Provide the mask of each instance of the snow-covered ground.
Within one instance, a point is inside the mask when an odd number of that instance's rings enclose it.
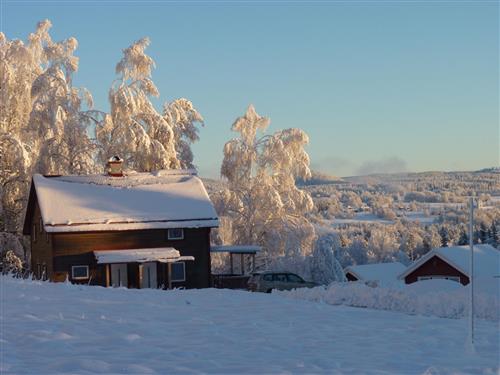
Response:
[[[475,355],[467,354],[465,347],[467,322],[463,319],[447,319],[340,306],[287,298],[278,295],[214,289],[177,291],[112,289],[26,281],[1,277],[1,372],[6,374],[101,373],[167,374],[188,373],[302,373],[355,374],[364,373],[387,374],[419,374],[478,373],[497,374],[499,370],[499,328],[497,323],[481,320],[477,322]]]
[[[332,226],[336,226],[348,224],[376,223],[385,224],[393,224],[394,221],[383,219],[373,214],[369,213],[356,213],[353,218],[347,219],[335,218],[332,222]]]
[[[340,226],[348,224],[368,224],[372,223],[387,224],[394,224],[394,221],[381,218],[373,214],[369,213],[356,213],[353,218],[347,219],[336,218],[332,220],[332,227]],[[418,222],[424,225],[426,225],[434,223],[437,216],[433,215],[428,216],[421,211],[410,212],[402,210],[396,210],[395,212],[399,215],[399,219]]]
[[[426,225],[434,223],[437,216],[433,215],[426,215],[424,212],[420,211],[405,211],[399,210],[395,212],[399,215],[401,219],[405,219],[409,221],[413,221],[415,222],[417,221],[422,224]]]

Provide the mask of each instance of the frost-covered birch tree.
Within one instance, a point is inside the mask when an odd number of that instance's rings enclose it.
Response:
[[[47,65],[46,69],[37,77],[33,83],[31,92],[33,103],[28,129],[35,137],[38,154],[37,162],[35,168],[37,172],[52,174],[85,174],[94,171],[94,159],[95,143],[89,136],[89,127],[98,121],[99,112],[91,110],[92,104],[92,98],[87,89],[72,87],[72,77],[78,68],[78,58],[73,55],[79,42],[74,38],[69,38],[60,42],[52,42],[49,37],[44,48]],[[89,110],[81,110],[84,104]]]
[[[1,201],[0,230],[11,232],[19,231],[20,220],[26,199],[29,182],[35,151],[33,139],[27,128],[32,108],[31,91],[34,80],[43,72],[43,63],[46,62],[43,50],[45,44],[50,38],[48,34],[51,25],[49,21],[43,21],[38,24],[35,32],[30,34],[27,43],[19,40],[10,40],[0,31],[0,185]]]
[[[96,112],[81,110],[82,102],[85,98],[91,101],[90,94],[85,90],[72,87],[72,76],[78,67],[78,60],[73,54],[77,46],[77,39],[69,38],[60,42],[53,42],[49,34],[51,22],[46,20],[38,23],[36,31],[29,35],[27,43],[17,40],[8,40],[4,34],[0,33],[0,132],[0,191],[1,195],[0,230],[7,232],[2,234],[5,238],[9,237],[9,248],[19,253],[20,242],[14,247],[12,235],[21,238],[20,231],[22,218],[28,196],[29,183],[33,173],[85,173],[92,170],[94,164],[92,140],[88,137],[88,127]]]
[[[260,135],[269,126],[270,120],[258,114],[251,104],[244,115],[236,119],[232,126],[232,130],[239,133],[239,137],[231,140],[225,144],[221,174],[228,184],[216,200],[220,215],[231,218],[232,239],[237,244],[261,244],[264,248],[263,254],[265,262],[271,262],[279,257],[299,257],[310,254],[315,231],[306,216],[313,209],[313,203],[309,194],[295,186],[296,178],[310,178],[309,158],[304,148],[309,140],[307,134],[299,129],[288,129],[279,131],[271,135]]]
[[[144,38],[137,41],[123,51],[123,56],[116,67],[116,73],[120,76],[113,84],[109,92],[109,98],[111,110],[104,120],[97,128],[97,136],[100,146],[99,157],[103,164],[110,156],[118,155],[124,159],[128,168],[140,171],[148,171],[160,169],[170,169],[184,167],[191,167],[193,158],[190,148],[190,143],[198,139],[196,123],[202,123],[203,119],[193,106],[191,102],[185,99],[179,99],[165,104],[163,114],[158,113],[150,99],[159,96],[159,91],[152,80],[152,70],[155,66],[154,60],[146,54],[145,50],[150,43],[148,38]]]
[[[164,105],[163,114],[164,120],[172,127],[176,152],[181,168],[194,168],[193,159],[193,154],[191,150],[191,144],[199,140],[198,130],[197,124],[203,124],[203,118],[199,112],[194,107],[191,101],[184,98],[180,98]]]

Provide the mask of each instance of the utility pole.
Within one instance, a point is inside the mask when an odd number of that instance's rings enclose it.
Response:
[[[469,280],[470,284],[469,289],[469,295],[470,299],[469,308],[469,337],[468,339],[471,351],[474,352],[474,255],[473,232],[474,210],[474,197],[470,197],[469,200],[469,235],[470,257],[470,261]]]

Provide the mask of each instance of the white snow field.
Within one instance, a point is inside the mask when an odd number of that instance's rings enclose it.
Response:
[[[497,374],[499,370],[499,328],[497,323],[478,319],[476,334],[476,354],[471,354],[465,349],[467,320],[463,319],[447,319],[341,306],[287,298],[276,294],[263,294],[229,290],[129,290],[27,281],[3,276],[1,280],[1,374],[96,374],[100,373],[155,374],[211,373],[226,374],[317,373],[340,374]]]

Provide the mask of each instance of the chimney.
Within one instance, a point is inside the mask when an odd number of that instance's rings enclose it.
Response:
[[[108,160],[107,164],[108,170],[108,175],[114,177],[122,177],[123,175],[123,160],[118,156],[114,156],[109,159]]]

